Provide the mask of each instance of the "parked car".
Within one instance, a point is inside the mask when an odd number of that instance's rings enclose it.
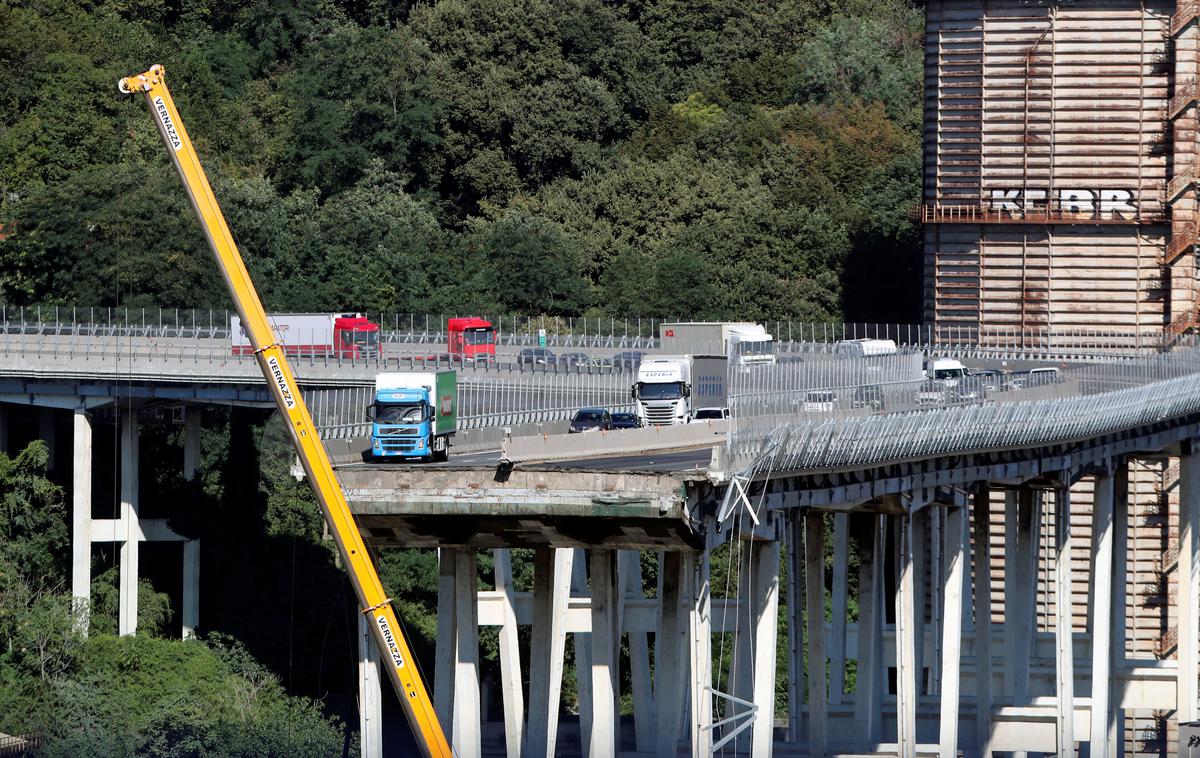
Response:
[[[949,388],[941,381],[931,379],[922,383],[915,393],[915,403],[920,406],[935,405],[941,405],[946,404],[949,400]]]
[[[693,420],[699,421],[706,420],[714,420],[727,419],[731,416],[728,407],[705,407],[696,409],[693,415]]]
[[[803,401],[802,408],[803,412],[830,412],[835,410],[837,399],[835,393],[831,391],[813,391],[807,393]]]
[[[1028,373],[1025,383],[1025,387],[1034,387],[1057,383],[1061,381],[1060,375],[1057,368],[1049,367],[1031,369]]]
[[[569,433],[579,433],[597,430],[609,430],[613,428],[612,416],[607,409],[595,407],[589,407],[578,410],[570,422]]]
[[[557,361],[559,365],[568,368],[595,365],[595,361],[585,353],[581,352],[569,352],[558,355]]]
[[[557,359],[554,353],[547,348],[537,347],[523,348],[518,355],[517,363],[520,365],[554,365]]]
[[[644,353],[640,351],[624,351],[615,354],[604,363],[618,369],[627,369],[636,370],[642,361]]]
[[[884,401],[882,389],[879,385],[869,385],[856,388],[852,403],[854,408],[869,408],[873,411],[880,411],[884,410]]]
[[[986,369],[982,370],[973,370],[969,372],[967,380],[978,380],[986,392],[995,392],[1003,390],[1006,384],[1004,376],[1001,371],[993,369]]]
[[[639,416],[635,413],[620,412],[611,414],[613,429],[640,428],[644,426]]]

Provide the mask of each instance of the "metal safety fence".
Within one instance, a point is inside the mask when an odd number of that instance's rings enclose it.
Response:
[[[1142,354],[1193,342],[1194,337],[1170,335],[1160,326],[1133,326],[1123,329],[1097,329],[1055,325],[1012,327],[886,323],[808,322],[769,320],[761,322],[775,340],[777,353],[790,353],[796,345],[860,339],[890,339],[902,346],[959,357],[1005,357],[1073,361],[1114,355]],[[21,335],[151,338],[201,341],[208,340],[230,342],[231,310],[86,307],[59,305],[12,306],[0,303],[0,334]],[[684,319],[617,317],[580,317],[475,314],[493,324],[498,345],[518,348],[540,346],[555,348],[660,351],[660,324]],[[368,318],[380,325],[380,338],[385,346],[429,346],[432,353],[447,349],[449,314],[366,313]]]
[[[991,450],[1017,449],[1091,437],[1200,411],[1200,348],[1188,347],[1143,358],[1019,374],[996,372],[945,380],[880,373],[877,381],[863,359],[845,358],[859,367],[824,370],[785,365],[761,366],[730,374],[731,429],[727,443],[734,467],[768,467],[775,471],[818,470]]]

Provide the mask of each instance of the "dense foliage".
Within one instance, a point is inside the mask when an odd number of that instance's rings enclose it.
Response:
[[[115,572],[104,572],[93,584],[90,636],[80,635],[66,579],[68,530],[62,490],[46,477],[47,448],[36,441],[12,459],[0,451],[0,733],[40,735],[44,742],[43,756],[106,755],[211,756],[327,756],[341,753],[345,744],[344,732],[311,699],[287,695],[277,676],[259,662],[234,637],[212,632],[204,642],[162,638],[170,612],[167,599],[143,579],[139,594],[139,636],[115,637]]]
[[[517,0],[450,0],[397,4],[351,0],[233,3],[222,0],[47,0],[35,3],[0,0],[0,297],[10,302],[225,308],[227,300],[143,102],[115,100],[115,80],[163,62],[177,102],[270,309],[662,315],[726,318],[914,318],[917,238],[907,216],[919,193],[920,15],[908,0]]]

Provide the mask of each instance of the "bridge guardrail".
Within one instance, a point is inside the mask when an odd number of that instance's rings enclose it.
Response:
[[[1029,447],[1084,438],[1200,412],[1200,348],[1189,347],[1144,358],[1061,369],[1058,378],[1038,387],[1001,387],[991,392],[981,377],[965,380],[956,386],[925,381],[872,382],[855,373],[853,383],[820,384],[821,374],[802,374],[788,366],[755,367],[754,373],[731,374],[732,429],[728,453],[734,467],[767,466],[776,471],[819,469],[917,459],[946,454]],[[799,377],[816,377],[805,386]],[[782,375],[790,370],[796,372],[791,380]]]

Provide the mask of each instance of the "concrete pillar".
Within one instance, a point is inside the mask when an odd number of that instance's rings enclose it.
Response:
[[[806,605],[809,610],[807,621],[808,699],[808,747],[810,756],[824,756],[826,743],[825,730],[827,718],[827,688],[825,629],[824,546],[824,515],[820,512],[810,512],[805,515],[805,561]]]
[[[370,627],[365,614],[359,613],[357,617],[358,621],[358,692],[360,716],[360,755],[364,758],[380,758],[382,754],[382,701],[380,685],[380,666],[377,646],[373,640]]]
[[[911,550],[913,565],[913,599],[914,613],[912,631],[914,642],[913,670],[916,682],[916,698],[913,705],[919,710],[919,698],[925,691],[925,652],[926,630],[925,614],[926,600],[929,589],[928,579],[930,542],[928,536],[931,506],[914,511],[911,516]]]
[[[685,554],[684,570],[689,576],[689,629],[691,722],[690,727],[692,755],[709,755],[712,751],[712,692],[710,555],[707,549],[701,552]]]
[[[773,742],[779,583],[779,545],[777,541],[753,541],[749,546],[752,554],[753,575],[751,600],[754,610],[754,671],[753,700],[758,706],[753,722],[751,755],[757,758],[771,758]],[[810,756],[821,755],[810,747]]]
[[[91,419],[85,409],[79,408],[73,411],[72,550],[72,590],[73,602],[81,630],[87,633],[90,598],[91,528],[92,494],[92,441],[93,433]]]
[[[992,630],[990,524],[990,492],[985,483],[976,488],[974,496],[974,570],[976,654],[976,700],[977,704],[976,721],[977,747],[982,758],[990,758],[991,752],[992,716],[992,669],[991,634]]]
[[[587,755],[591,745],[594,710],[592,704],[593,695],[592,678],[592,641],[591,633],[575,633],[573,639],[574,645],[577,694],[582,755]],[[577,597],[587,597],[589,593],[587,572],[588,568],[588,556],[585,550],[576,549],[572,566],[571,595]]]
[[[862,545],[866,548],[860,558],[859,571],[859,611],[855,700],[856,748],[859,753],[867,753],[880,741],[881,725],[881,701],[880,690],[883,679],[879,656],[882,641],[881,626],[883,610],[884,517],[871,514],[858,515],[864,522]]]
[[[618,651],[622,634],[628,638],[631,685],[637,750],[645,752],[653,751],[655,725],[652,687],[649,660],[649,645],[646,631],[625,631],[625,600],[645,598],[641,568],[641,556],[639,550],[623,550],[618,552],[619,606],[617,629]]]
[[[493,553],[495,586],[503,597],[503,622],[499,631],[499,654],[501,667],[502,699],[504,714],[506,751],[509,758],[519,758],[523,741],[524,706],[520,654],[511,565],[511,551],[507,549],[494,549]]]
[[[476,552],[471,549],[455,549],[455,639],[456,651],[455,660],[452,745],[457,758],[479,758],[482,751],[479,676],[478,600],[477,561]]]
[[[910,516],[906,514],[893,517],[898,520],[898,546],[897,553],[898,565],[895,610],[897,681],[897,708],[898,758],[916,758],[916,712],[917,680],[914,664],[916,642],[914,632],[916,611],[914,604],[913,524]]]
[[[1040,532],[1040,511],[1037,492],[1030,487],[1021,487],[1017,494],[1014,520],[1006,510],[1006,530],[1011,523],[1015,532],[1013,560],[1005,575],[1006,585],[1005,591],[1007,651],[1006,670],[1009,693],[1019,705],[1027,703],[1029,695],[1029,664],[1032,653],[1032,635],[1034,624],[1036,569],[1038,558],[1038,536]]]
[[[199,540],[185,540],[183,547],[183,575],[181,624],[183,638],[195,637],[195,631],[199,625],[199,594],[200,548]],[[184,457],[183,474],[185,479],[190,480],[200,473],[201,461],[201,409],[197,406],[184,406]]]
[[[787,685],[788,699],[788,738],[791,743],[799,743],[802,735],[802,713],[804,705],[804,660],[803,629],[804,583],[803,518],[788,510],[785,514],[784,536],[787,571],[786,599],[788,618],[788,681]]]
[[[752,553],[752,542],[740,540],[733,545],[738,564],[737,599],[731,657],[726,679],[729,694],[741,701],[754,703],[754,661],[755,615],[753,578],[755,569]],[[736,715],[739,719],[726,725],[723,734],[736,727],[748,725],[752,720],[749,714],[749,707],[736,701],[726,701],[726,718]],[[751,731],[744,728],[730,745],[736,754],[747,754],[751,749]]]
[[[526,744],[524,754],[528,756],[550,756],[555,754],[559,708],[565,647],[565,619],[570,591],[574,550],[540,548],[535,551],[533,607],[533,624],[531,632],[529,703],[529,717],[525,732]]]
[[[843,703],[845,688],[846,640],[847,616],[849,551],[849,515],[844,513],[834,514],[834,561],[832,569],[831,608],[831,643],[829,647],[830,680],[829,687],[829,702],[837,704]]]
[[[1070,526],[1071,522],[1069,485],[1065,483],[1056,489],[1055,547],[1055,599],[1056,683],[1057,699],[1056,734],[1059,758],[1075,758],[1075,744],[1073,724],[1074,675],[1072,637],[1072,608],[1071,545]]]
[[[456,625],[456,550],[452,548],[440,548],[438,552],[439,574],[438,582],[437,633],[435,644],[434,689],[433,693],[435,712],[445,734],[453,735],[456,645],[455,633]]]
[[[956,758],[958,751],[958,734],[961,650],[961,637],[963,622],[962,608],[964,583],[963,548],[965,527],[964,508],[951,508],[946,515],[946,569],[942,576],[945,605],[942,654],[940,691],[941,697],[939,742],[941,758]]]
[[[592,655],[592,723],[590,748],[587,753],[592,758],[615,758],[618,741],[616,711],[620,680],[618,668],[619,641],[616,626],[617,589],[616,552],[612,550],[592,549],[589,553],[590,580],[592,595],[591,611],[592,621],[591,647]]]
[[[137,625],[139,552],[138,441],[137,408],[124,408],[119,415],[120,437],[120,535],[122,539],[120,550],[119,616],[119,634],[123,636],[135,634]]]
[[[1112,542],[1113,560],[1113,572],[1111,597],[1110,624],[1111,674],[1114,678],[1119,675],[1125,663],[1126,628],[1127,560],[1129,513],[1128,508],[1128,459],[1118,459],[1113,475],[1113,538]],[[1120,705],[1119,698],[1114,697],[1109,709],[1107,729],[1108,742],[1111,747],[1111,754],[1118,756],[1122,753],[1124,711]],[[1116,692],[1115,686],[1109,692]]]
[[[1176,716],[1179,722],[1195,721],[1198,717],[1197,664],[1197,652],[1200,645],[1200,459],[1190,443],[1185,448],[1180,465],[1180,514],[1177,591],[1178,688]]]
[[[1108,739],[1109,709],[1111,686],[1111,599],[1113,587],[1113,540],[1112,536],[1113,496],[1113,478],[1106,472],[1095,476],[1093,505],[1092,576],[1092,659],[1090,753],[1091,758],[1108,758],[1114,754]]]
[[[56,444],[55,409],[47,407],[38,408],[39,438],[46,444],[48,455],[48,461],[47,466],[48,470],[54,470],[56,463]]]
[[[683,589],[690,578],[684,572],[684,559],[680,553],[672,551],[661,554],[659,574],[661,581],[658,630],[655,641],[654,694],[656,739],[653,755],[675,755],[681,725],[682,705],[685,700],[684,686],[686,679],[684,662],[688,643],[688,631],[682,611],[687,592]]]

